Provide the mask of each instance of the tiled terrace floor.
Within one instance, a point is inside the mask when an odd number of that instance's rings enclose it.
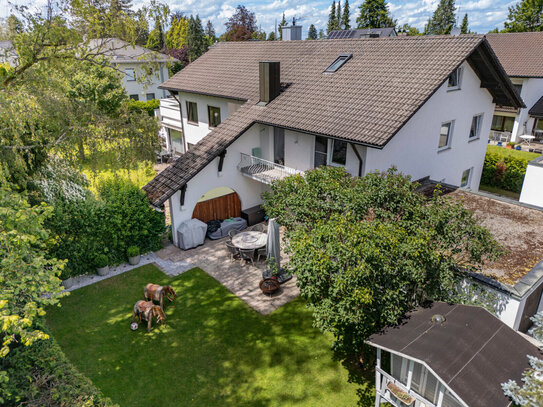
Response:
[[[229,290],[257,311],[263,314],[268,314],[295,298],[299,295],[299,290],[296,285],[295,277],[282,285],[279,291],[271,296],[263,294],[258,286],[262,278],[261,273],[266,268],[264,260],[254,265],[237,260],[231,263],[230,256],[225,247],[225,239],[213,241],[206,238],[205,244],[196,248],[188,250],[182,250],[171,244],[154,254],[161,260],[168,263],[183,264],[183,268],[199,267],[221,283]],[[288,260],[283,256],[282,263]],[[179,274],[174,272],[170,274]]]

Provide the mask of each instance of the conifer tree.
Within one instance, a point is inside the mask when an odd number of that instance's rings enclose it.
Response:
[[[146,47],[150,49],[158,51],[163,50],[164,46],[165,46],[164,35],[162,24],[158,16],[155,20],[155,25],[154,29],[150,32],[147,43]]]
[[[509,7],[509,13],[507,21],[504,24],[505,28],[505,32],[543,31],[543,0],[522,0],[516,5]]]
[[[430,19],[426,28],[425,34],[430,35],[437,35],[450,34],[451,30],[455,24],[456,20],[455,11],[456,9],[455,4],[455,0],[440,0],[439,4]]]
[[[468,14],[466,13],[463,18],[460,28],[461,30],[461,34],[466,34],[470,33],[468,25]]]
[[[329,17],[327,28],[327,34],[336,29],[335,27],[336,25],[335,20],[336,22],[336,5],[335,0],[333,0],[333,1],[330,12]]]
[[[325,37],[324,30],[322,29],[319,30],[318,38],[320,39],[324,39]]]
[[[351,28],[350,23],[350,11],[349,2],[350,1],[346,0],[345,1],[341,23],[341,26],[342,24],[344,30],[348,30]]]
[[[196,59],[201,55],[207,51],[208,45],[202,25],[199,16],[194,17],[191,15],[189,22],[189,27],[187,37],[187,45],[189,49],[188,54],[190,63]]]
[[[268,36],[268,39],[266,40],[271,41],[275,41],[276,39],[274,31],[271,31]]]
[[[372,28],[395,27],[397,22],[391,17],[385,0],[365,0],[360,7],[360,14],[356,21],[357,21],[357,29]]]
[[[315,24],[311,24],[308,31],[308,35],[307,40],[316,40],[318,35],[316,28],[314,25]]]
[[[187,40],[189,25],[189,20],[180,13],[177,13],[172,16],[171,21],[170,28],[166,34],[165,44],[167,49],[179,49],[187,45]]]
[[[337,4],[336,10],[335,27],[336,30],[342,30],[342,24],[341,5],[341,1],[339,0]]]
[[[279,39],[282,40],[283,38],[282,31],[282,27],[287,25],[287,22],[285,17],[285,13],[283,11],[282,19],[278,27],[279,35]],[[275,34],[274,35],[275,37]]]

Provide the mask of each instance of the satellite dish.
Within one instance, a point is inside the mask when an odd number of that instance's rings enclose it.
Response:
[[[454,26],[451,31],[451,36],[459,36],[461,33],[461,29],[459,27],[455,26]]]

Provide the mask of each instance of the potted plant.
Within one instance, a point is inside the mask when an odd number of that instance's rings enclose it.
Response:
[[[268,267],[265,271],[262,272],[262,278],[265,279],[271,278],[277,280],[277,276],[279,273],[279,269],[277,263],[274,258],[268,258],[266,262]]]
[[[515,142],[508,142],[506,148],[511,149],[513,149],[516,144]]]
[[[108,257],[104,254],[101,254],[96,257],[95,261],[96,271],[99,276],[104,276],[108,274],[109,272],[109,267],[108,263],[109,263]]]
[[[141,257],[140,253],[140,249],[136,246],[129,246],[127,250],[127,254],[130,266],[131,265],[137,265],[140,261]]]

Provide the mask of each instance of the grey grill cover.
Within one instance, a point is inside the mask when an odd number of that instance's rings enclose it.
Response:
[[[238,217],[228,219],[221,222],[221,227],[213,233],[208,234],[208,237],[213,240],[219,239],[227,236],[230,230],[243,230],[247,228],[247,224],[246,220]]]
[[[184,249],[188,249],[196,247],[204,243],[205,238],[207,231],[207,224],[197,219],[191,219],[180,224],[177,230],[178,242],[179,248]]]

